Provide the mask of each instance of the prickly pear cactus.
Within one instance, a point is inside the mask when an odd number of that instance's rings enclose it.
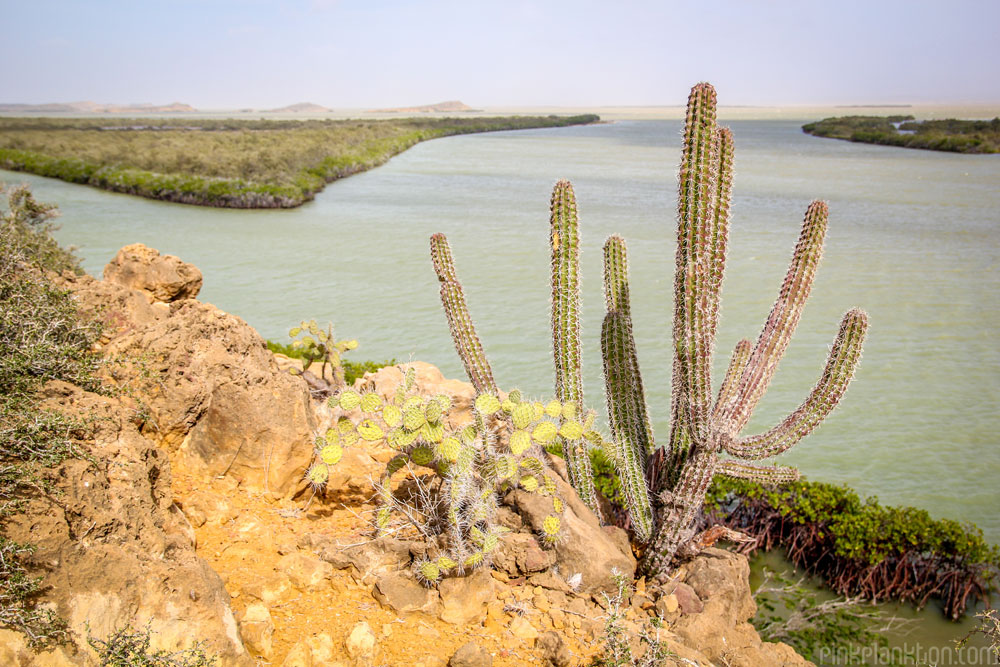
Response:
[[[314,362],[322,362],[321,376],[325,376],[327,364],[330,366],[334,380],[333,385],[334,391],[346,387],[343,365],[341,358],[342,354],[358,347],[358,341],[353,339],[336,341],[334,337],[332,324],[328,324],[326,330],[321,329],[315,320],[310,320],[290,329],[289,335],[293,340],[291,347],[304,355],[303,368],[307,371]]]
[[[581,415],[575,404],[553,400],[546,403],[525,400],[516,389],[502,399],[499,393],[486,391],[476,394],[470,423],[451,427],[452,400],[446,395],[422,396],[416,391],[413,369],[409,369],[392,399],[384,402],[375,392],[347,389],[331,397],[328,404],[334,409],[335,423],[317,443],[316,461],[306,474],[311,484],[320,489],[329,477],[329,467],[342,457],[342,448],[361,441],[382,442],[397,451],[375,487],[379,500],[374,519],[376,534],[385,535],[399,529],[401,522],[414,526],[430,541],[437,542],[437,535],[446,534],[447,548],[435,557],[422,559],[413,566],[416,576],[430,585],[449,574],[459,574],[488,564],[505,530],[494,521],[500,495],[513,488],[548,497],[552,511],[544,520],[537,539],[550,546],[562,539],[564,504],[558,493],[553,474],[546,463],[544,447],[567,439],[600,438],[593,430],[594,414]],[[421,477],[421,469],[434,480],[418,486],[425,497],[414,500],[400,497],[392,490],[397,477],[407,475]]]

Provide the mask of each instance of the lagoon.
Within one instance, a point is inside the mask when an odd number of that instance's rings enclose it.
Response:
[[[551,345],[548,330],[548,198],[555,180],[572,180],[581,212],[585,387],[590,404],[603,407],[599,336],[602,312],[600,248],[607,235],[619,232],[629,244],[636,340],[656,432],[664,442],[667,434],[676,183],[681,121],[622,120],[602,125],[453,137],[419,144],[378,169],[332,183],[314,201],[294,210],[236,210],[201,208],[140,199],[24,174],[0,171],[0,181],[31,183],[39,199],[61,206],[60,242],[79,246],[85,269],[96,276],[120,246],[138,241],[198,265],[206,279],[200,298],[244,318],[268,338],[287,342],[287,329],[305,317],[334,322],[337,335],[360,340],[352,358],[428,360],[453,377],[464,376],[450,341],[428,255],[428,237],[435,232],[447,233],[478,329],[500,385],[540,397],[552,394]],[[1000,542],[1000,340],[1000,156],[956,155],[841,142],[804,135],[799,128],[806,119],[740,120],[730,121],[736,144],[733,218],[715,364],[715,381],[720,381],[732,346],[742,337],[755,338],[780,285],[807,204],[816,197],[829,201],[831,216],[825,256],[809,303],[778,373],[746,432],[765,430],[798,405],[817,379],[843,312],[856,305],[869,311],[871,328],[863,362],[840,408],[814,433],[781,459],[812,479],[848,484],[887,503],[921,506],[936,516],[976,522],[992,542]]]

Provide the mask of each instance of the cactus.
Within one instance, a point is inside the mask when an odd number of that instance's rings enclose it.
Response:
[[[720,474],[767,483],[782,483],[798,478],[795,469],[753,465],[742,461],[764,459],[785,451],[814,429],[834,409],[852,379],[867,328],[867,315],[855,308],[844,316],[820,380],[801,406],[775,427],[758,436],[740,437],[787,347],[813,283],[822,249],[828,218],[827,204],[814,201],[807,209],[800,236],[777,300],[755,344],[743,339],[736,345],[725,377],[713,403],[710,372],[727,247],[732,178],[733,143],[729,130],[717,127],[715,90],[707,83],[693,87],[688,104],[679,181],[670,440],[667,449],[654,447],[632,335],[625,244],[619,237],[611,237],[605,246],[605,295],[607,310],[601,334],[607,397],[617,463],[636,537],[648,543],[642,568],[651,576],[664,576],[681,547],[691,539],[695,519],[713,475]],[[723,451],[734,459],[719,458]]]
[[[550,215],[551,282],[553,353],[555,369],[555,391],[557,400],[583,406],[582,361],[580,327],[579,223],[574,191],[569,181],[561,180],[555,184],[551,198]],[[600,517],[587,443],[581,437],[569,438],[563,436],[563,448],[571,483],[584,502]]]
[[[573,486],[591,509],[598,510],[587,443],[601,444],[615,462],[623,488],[633,533],[645,545],[643,567],[649,576],[664,577],[681,547],[692,542],[694,522],[715,473],[777,485],[798,478],[795,469],[746,463],[783,453],[814,429],[836,406],[854,375],[867,329],[867,314],[856,308],[845,313],[821,378],[800,407],[773,428],[757,436],[739,436],[769,384],[789,342],[810,291],[821,255],[828,219],[827,204],[813,201],[806,211],[801,233],[778,297],[756,342],[741,340],[734,349],[727,372],[713,402],[711,368],[727,249],[732,182],[733,142],[730,131],[716,125],[716,94],[706,83],[694,86],[688,101],[679,181],[669,445],[658,447],[654,440],[632,332],[626,245],[620,237],[610,236],[604,247],[604,288],[606,311],[601,330],[601,347],[612,438],[608,444],[593,427],[592,414],[581,425],[574,412],[582,409],[579,284],[579,226],[574,192],[568,181],[558,181],[552,194],[550,224],[553,352],[556,400],[548,405],[498,401],[493,374],[471,320],[447,240],[439,233],[431,238],[432,261],[441,285],[441,297],[455,346],[481,399],[495,401],[490,410],[479,409],[478,431],[488,436],[497,429],[485,425],[486,412],[505,411],[506,451],[516,458],[534,446],[562,445]],[[511,464],[497,459],[492,466],[493,483],[508,483]],[[552,541],[561,521],[555,515],[540,530],[543,540]],[[523,475],[517,483],[529,490],[545,488],[534,475]],[[541,418],[561,418],[559,425]],[[481,446],[491,451],[490,437]]]
[[[553,402],[555,413],[549,412],[550,417],[557,417],[564,406],[583,407],[582,363],[580,325],[579,225],[574,192],[570,183],[563,180],[556,183],[551,198],[550,222],[552,329],[556,397]],[[471,319],[447,240],[443,233],[431,236],[431,254],[433,267],[441,284],[440,295],[455,347],[476,390],[489,394],[498,391],[490,367]],[[559,444],[565,456],[571,484],[586,504],[600,517],[589,452],[589,443],[582,433],[569,426],[568,430],[556,430],[544,445]]]
[[[425,559],[413,564],[416,577],[430,586],[443,576],[487,565],[505,529],[494,522],[499,494],[515,488],[551,498],[552,510],[540,526],[539,539],[545,544],[556,544],[563,536],[561,515],[565,507],[544,460],[543,447],[554,440],[561,431],[580,439],[594,419],[590,413],[580,423],[575,405],[555,400],[546,405],[526,401],[515,389],[502,402],[498,394],[487,391],[478,393],[473,404],[473,423],[450,429],[451,399],[443,394],[424,398],[416,393],[414,371],[409,368],[393,399],[386,401],[370,390],[347,389],[331,397],[328,403],[335,412],[334,424],[316,442],[317,459],[305,476],[317,490],[327,482],[329,470],[342,457],[342,447],[360,441],[384,441],[399,452],[389,461],[376,489],[379,500],[374,523],[379,536],[395,530],[392,519],[400,514],[430,542],[438,543],[437,536],[442,530],[448,535],[446,553],[435,559]],[[422,482],[419,500],[398,499],[391,489],[394,476],[404,471],[414,473],[414,467],[429,469],[441,483],[435,491]],[[488,364],[474,367],[488,371]]]
[[[332,323],[328,325],[325,331],[318,326],[315,320],[301,322],[299,326],[293,327],[289,332],[289,336],[294,339],[291,345],[293,349],[298,351],[303,357],[303,374],[307,371],[313,363],[318,362],[322,363],[320,376],[326,378],[326,367],[330,366],[333,378],[332,390],[342,389],[346,386],[345,377],[341,356],[344,352],[355,349],[358,344],[356,339],[336,341],[333,335]]]

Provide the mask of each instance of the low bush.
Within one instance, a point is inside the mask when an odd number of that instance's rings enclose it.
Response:
[[[875,497],[864,499],[848,487],[802,480],[776,490],[749,481],[715,478],[706,503],[707,519],[747,533],[756,538],[755,548],[785,548],[792,563],[810,573],[822,575],[830,588],[841,595],[860,596],[870,600],[905,600],[922,607],[932,596],[941,599],[947,617],[959,618],[971,602],[988,600],[990,593],[999,590],[1000,548],[987,542],[979,528],[947,519],[933,519],[928,512],[917,508],[882,506]]]
[[[91,347],[99,334],[98,324],[81,321],[70,294],[56,286],[50,278],[52,271],[79,271],[78,261],[51,238],[55,208],[36,201],[24,186],[9,190],[6,208],[0,210],[0,519],[19,509],[27,492],[50,488],[44,472],[69,457],[82,455],[74,439],[86,425],[55,412],[38,410],[36,391],[48,380],[62,380],[95,390],[99,385],[96,375],[98,360]],[[64,624],[53,614],[36,606],[41,589],[40,580],[29,577],[23,563],[32,551],[32,546],[15,543],[0,533],[0,625],[25,633],[33,645],[43,645],[64,638]]]

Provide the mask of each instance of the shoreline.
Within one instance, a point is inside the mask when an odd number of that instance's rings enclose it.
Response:
[[[329,155],[300,169],[290,177],[286,173],[285,183],[259,182],[236,178],[211,177],[190,173],[157,172],[73,157],[57,157],[39,151],[0,147],[0,168],[43,176],[114,192],[174,203],[231,209],[284,209],[295,208],[309,202],[330,183],[380,166],[393,157],[424,141],[457,135],[593,124],[601,122],[600,117],[593,114],[571,116],[495,117],[475,119],[475,123],[457,121],[451,124],[441,122],[442,127],[419,128],[400,134],[360,140],[341,153]],[[359,136],[377,120],[358,125],[355,131]],[[143,129],[130,132],[149,134],[158,130]],[[292,130],[307,130],[304,122]],[[31,120],[18,117],[7,121]],[[5,129],[0,121],[0,138]],[[17,127],[7,134],[16,135]],[[107,129],[94,126],[93,130]]]

